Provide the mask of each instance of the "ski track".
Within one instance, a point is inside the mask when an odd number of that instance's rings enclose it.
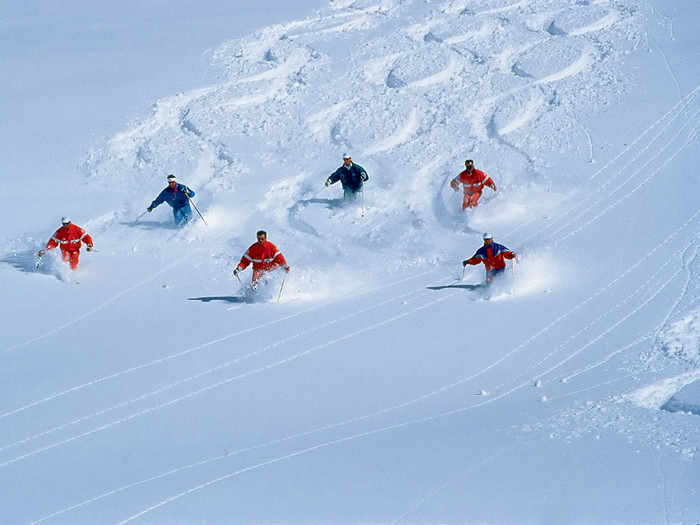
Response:
[[[173,354],[103,377],[57,393],[0,415],[1,419],[84,389],[115,379],[120,378],[131,373],[160,364],[226,341],[244,334],[267,328],[275,324],[314,312],[319,309],[324,308],[332,304],[345,300],[345,298],[339,298],[329,302],[317,305],[302,311],[269,321],[252,327],[246,328]],[[408,277],[377,288],[375,292],[431,273],[436,270],[430,271]],[[302,335],[335,324],[338,320],[332,320],[300,334]],[[263,349],[233,361],[236,362],[253,356],[263,352]],[[376,304],[348,316],[356,315],[375,308]],[[395,296],[380,303],[381,304],[397,300]],[[296,336],[285,339],[285,341],[301,336],[297,334]],[[266,348],[271,348],[280,344],[279,342]],[[404,295],[410,295],[415,292],[411,292]]]
[[[390,525],[394,525],[399,523],[412,514],[426,503],[437,496],[438,494],[443,493],[451,486],[456,486],[458,481],[464,480],[470,474],[484,467],[502,455],[506,451],[512,448],[512,446],[504,446],[488,457],[473,465],[439,487],[422,498],[405,512],[390,522]]]
[[[597,220],[629,198],[642,188],[651,180],[662,172],[662,170],[690,145],[695,141],[700,131],[700,123],[695,124],[688,137],[677,150],[667,157],[665,161],[645,178],[636,184],[632,190],[624,192],[624,195],[616,200],[583,224],[561,237],[562,240],[565,240],[582,230]],[[659,154],[655,155],[654,159],[658,159],[671,145],[675,145],[677,139],[691,123],[687,122],[676,134],[669,142]],[[553,233],[555,236],[562,232],[564,228],[570,226],[576,219],[589,212],[596,206],[592,205],[578,217],[574,219],[562,228]],[[635,171],[633,175],[638,175],[642,170],[642,168],[650,165],[652,161],[647,161],[644,165]],[[620,185],[607,195],[612,197],[617,192],[623,188],[623,184]],[[700,115],[700,110],[692,116]],[[601,205],[602,200],[597,205]]]
[[[336,324],[392,302],[398,301],[414,295],[415,290],[397,297],[393,297],[361,310],[333,320],[281,340],[257,351],[225,363],[135,398],[24,439],[2,447],[0,452],[65,429],[69,427],[133,404],[227,367],[313,332]],[[221,381],[179,397],[175,398],[170,401],[135,413],[128,417],[116,420],[88,432],[83,433],[17,457],[0,464],[2,467],[58,446],[92,434],[98,431],[106,429],[123,422],[154,411],[230,383],[277,367],[346,339],[362,333],[367,330],[363,330],[346,335],[341,338],[328,341],[305,351],[254,370],[236,375],[226,380]],[[86,385],[91,386],[108,379],[112,379],[144,367],[154,365],[179,356],[257,329],[263,327],[257,327],[239,332],[230,336],[224,337],[179,354],[174,355],[125,372],[121,374],[110,376]],[[390,320],[389,322],[415,312],[411,311]],[[385,323],[379,323],[367,329],[375,329]],[[279,321],[271,321],[264,326],[270,325]],[[47,399],[55,399],[58,395]],[[38,402],[29,406],[37,406]],[[298,314],[286,318],[296,317]],[[76,392],[75,388],[69,392]],[[428,295],[423,291],[423,295]]]
[[[568,312],[520,345],[513,351],[491,365],[464,379],[407,402],[378,412],[300,434],[298,434],[231,453],[225,456],[204,461],[182,467],[152,478],[146,479],[101,495],[42,519],[38,521],[59,515],[84,505],[146,483],[158,480],[175,473],[180,472],[184,469],[190,469],[254,449],[264,447],[331,429],[336,429],[363,420],[376,417],[394,410],[408,406],[438,394],[481,375],[491,368],[505,361],[518,351],[568,316],[574,311]],[[146,513],[186,495],[228,478],[268,464],[280,461],[335,444],[377,433],[400,428],[406,425],[421,423],[439,417],[443,417],[491,403],[533,383],[531,377],[528,377],[510,389],[498,395],[490,397],[485,401],[470,406],[425,418],[407,421],[400,424],[381,428],[368,432],[356,434],[337,440],[325,442],[318,445],[237,471],[222,478],[218,478],[206,484],[198,486],[147,509]],[[644,301],[602,333],[561,359],[547,370],[539,374],[541,378],[565,363],[606,335],[646,306],[683,271],[679,269],[667,279],[665,283]],[[665,243],[670,242],[682,232],[700,213],[700,211],[663,244],[651,251],[647,256],[614,280],[603,289],[587,299],[576,308],[577,309],[599,296],[606,290],[610,288],[640,265],[655,252],[662,249]],[[454,294],[444,296],[437,300],[421,306],[392,319],[381,321],[378,325],[384,324],[429,306],[437,302],[445,299]],[[622,300],[614,309],[619,308],[639,292],[646,288],[646,283]],[[517,379],[517,377],[506,383],[496,386],[491,390],[500,390]],[[335,341],[324,343],[321,347],[345,338],[352,337],[358,333],[351,333]],[[538,363],[538,367],[555,354],[557,350]],[[529,376],[532,370],[528,370],[518,376],[518,377]],[[661,273],[660,269],[649,281],[653,280]],[[590,325],[595,324],[606,316],[601,316]],[[587,327],[573,337],[575,337],[587,331]],[[138,514],[128,520],[134,519],[144,514]],[[389,301],[398,299],[392,297]],[[632,344],[639,344],[638,340]]]
[[[549,223],[542,226],[542,230],[547,237],[551,237],[564,230],[596,206],[607,197],[609,193],[604,193],[607,186],[618,179],[621,174],[628,173],[631,167],[656,144],[671,126],[684,115],[685,110],[694,102],[700,92],[700,86],[698,86],[638,135],[629,145],[622,149],[620,153],[591,175],[581,186],[571,191],[567,197],[557,204],[557,208],[566,210]],[[605,175],[606,179],[602,185],[596,185],[590,193],[581,200],[581,188],[591,187],[601,175]],[[530,227],[539,218],[534,218],[511,230],[511,234],[516,233],[523,229]],[[618,169],[610,173],[611,168],[619,161],[631,153],[635,155]],[[579,212],[578,214],[556,230],[551,231],[570,215]],[[645,137],[656,132],[642,148],[638,149]],[[665,148],[651,155],[656,159],[663,154]],[[582,212],[577,211],[592,200],[598,198]],[[626,176],[621,186],[633,179],[633,176]],[[532,235],[526,239],[526,243],[535,239],[536,235]],[[668,118],[668,122],[660,128],[661,124]]]

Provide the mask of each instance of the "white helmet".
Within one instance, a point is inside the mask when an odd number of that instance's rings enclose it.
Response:
[[[344,159],[342,160],[351,159],[351,157],[349,153],[344,153],[342,157]]]
[[[63,216],[61,220],[62,224],[66,224],[71,223],[71,219],[67,216]]]
[[[483,235],[483,240],[488,240],[493,238],[492,235],[487,232],[486,231]]]

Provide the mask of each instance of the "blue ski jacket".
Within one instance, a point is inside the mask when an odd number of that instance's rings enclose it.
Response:
[[[188,195],[190,199],[195,196],[195,192],[186,186],[178,183],[173,187],[166,187],[156,198],[152,203],[150,207],[153,209],[165,202],[175,210],[183,207],[189,204]]]
[[[363,182],[370,180],[364,168],[357,164],[352,163],[349,167],[342,165],[328,177],[327,182],[333,184],[340,181],[342,186],[345,191],[356,192],[361,188]]]

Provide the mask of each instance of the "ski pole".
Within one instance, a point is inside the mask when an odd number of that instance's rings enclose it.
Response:
[[[464,273],[465,273],[466,265],[463,265],[463,269],[462,274],[460,280],[460,282],[463,281]]]
[[[515,295],[515,276],[514,278],[515,273],[514,271],[515,259],[511,259],[512,279],[512,295]]]
[[[452,196],[448,200],[447,204],[449,205],[449,204],[454,197],[457,193],[457,191],[454,191]]]
[[[187,196],[189,201],[195,209],[200,217],[206,225],[208,225],[206,221],[199,210],[198,209],[192,198],[188,195],[190,194],[185,193]]]
[[[311,200],[317,197],[319,193],[325,189],[326,188],[325,184],[321,189],[316,192],[313,196],[308,199]]]
[[[361,216],[364,217],[364,184],[362,184],[361,191]]]
[[[148,213],[148,210],[144,212],[135,219],[135,223],[137,221],[147,213]]]
[[[37,272],[41,266],[43,262],[43,254],[40,252],[37,257],[36,268]]]
[[[278,293],[277,303],[279,303],[282,291],[285,282],[286,276],[286,272],[285,274],[282,281],[280,288],[279,295]]]

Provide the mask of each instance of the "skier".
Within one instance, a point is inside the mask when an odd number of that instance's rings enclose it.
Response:
[[[257,242],[251,245],[241,259],[233,274],[236,276],[250,264],[252,263],[253,272],[252,279],[253,290],[255,290],[258,282],[266,272],[272,271],[280,267],[289,273],[290,269],[283,255],[272,242],[267,241],[267,232],[261,230],[257,232]]]
[[[465,169],[449,183],[456,193],[459,189],[459,184],[463,184],[463,190],[464,194],[462,206],[463,211],[468,208],[473,208],[477,206],[477,203],[482,194],[484,186],[489,186],[494,192],[498,190],[492,179],[485,173],[478,169],[474,168],[473,160],[469,159],[465,161]]]
[[[328,177],[325,183],[326,187],[340,181],[344,192],[344,199],[351,199],[355,197],[357,192],[363,187],[363,183],[370,179],[364,168],[357,164],[353,163],[350,155],[346,153],[343,156],[343,165],[341,166]]]
[[[190,206],[190,199],[195,196],[195,192],[186,186],[178,183],[175,175],[171,174],[167,176],[168,187],[162,190],[156,198],[147,209],[149,213],[161,204],[165,202],[172,207],[175,224],[177,226],[183,226],[192,219],[192,210]]]
[[[39,257],[41,257],[48,251],[59,246],[63,261],[70,265],[71,270],[76,270],[79,260],[80,250],[83,242],[86,244],[88,252],[92,251],[93,245],[93,240],[90,235],[86,233],[84,229],[72,223],[70,219],[64,216],[62,219],[62,226],[56,231],[48,242],[44,250],[39,251]]]
[[[488,233],[483,233],[483,239],[484,243],[471,258],[462,262],[464,268],[468,264],[473,265],[477,265],[483,262],[486,270],[486,283],[491,284],[495,276],[504,272],[506,264],[504,259],[515,259],[516,254],[504,246],[494,242],[492,236]]]

